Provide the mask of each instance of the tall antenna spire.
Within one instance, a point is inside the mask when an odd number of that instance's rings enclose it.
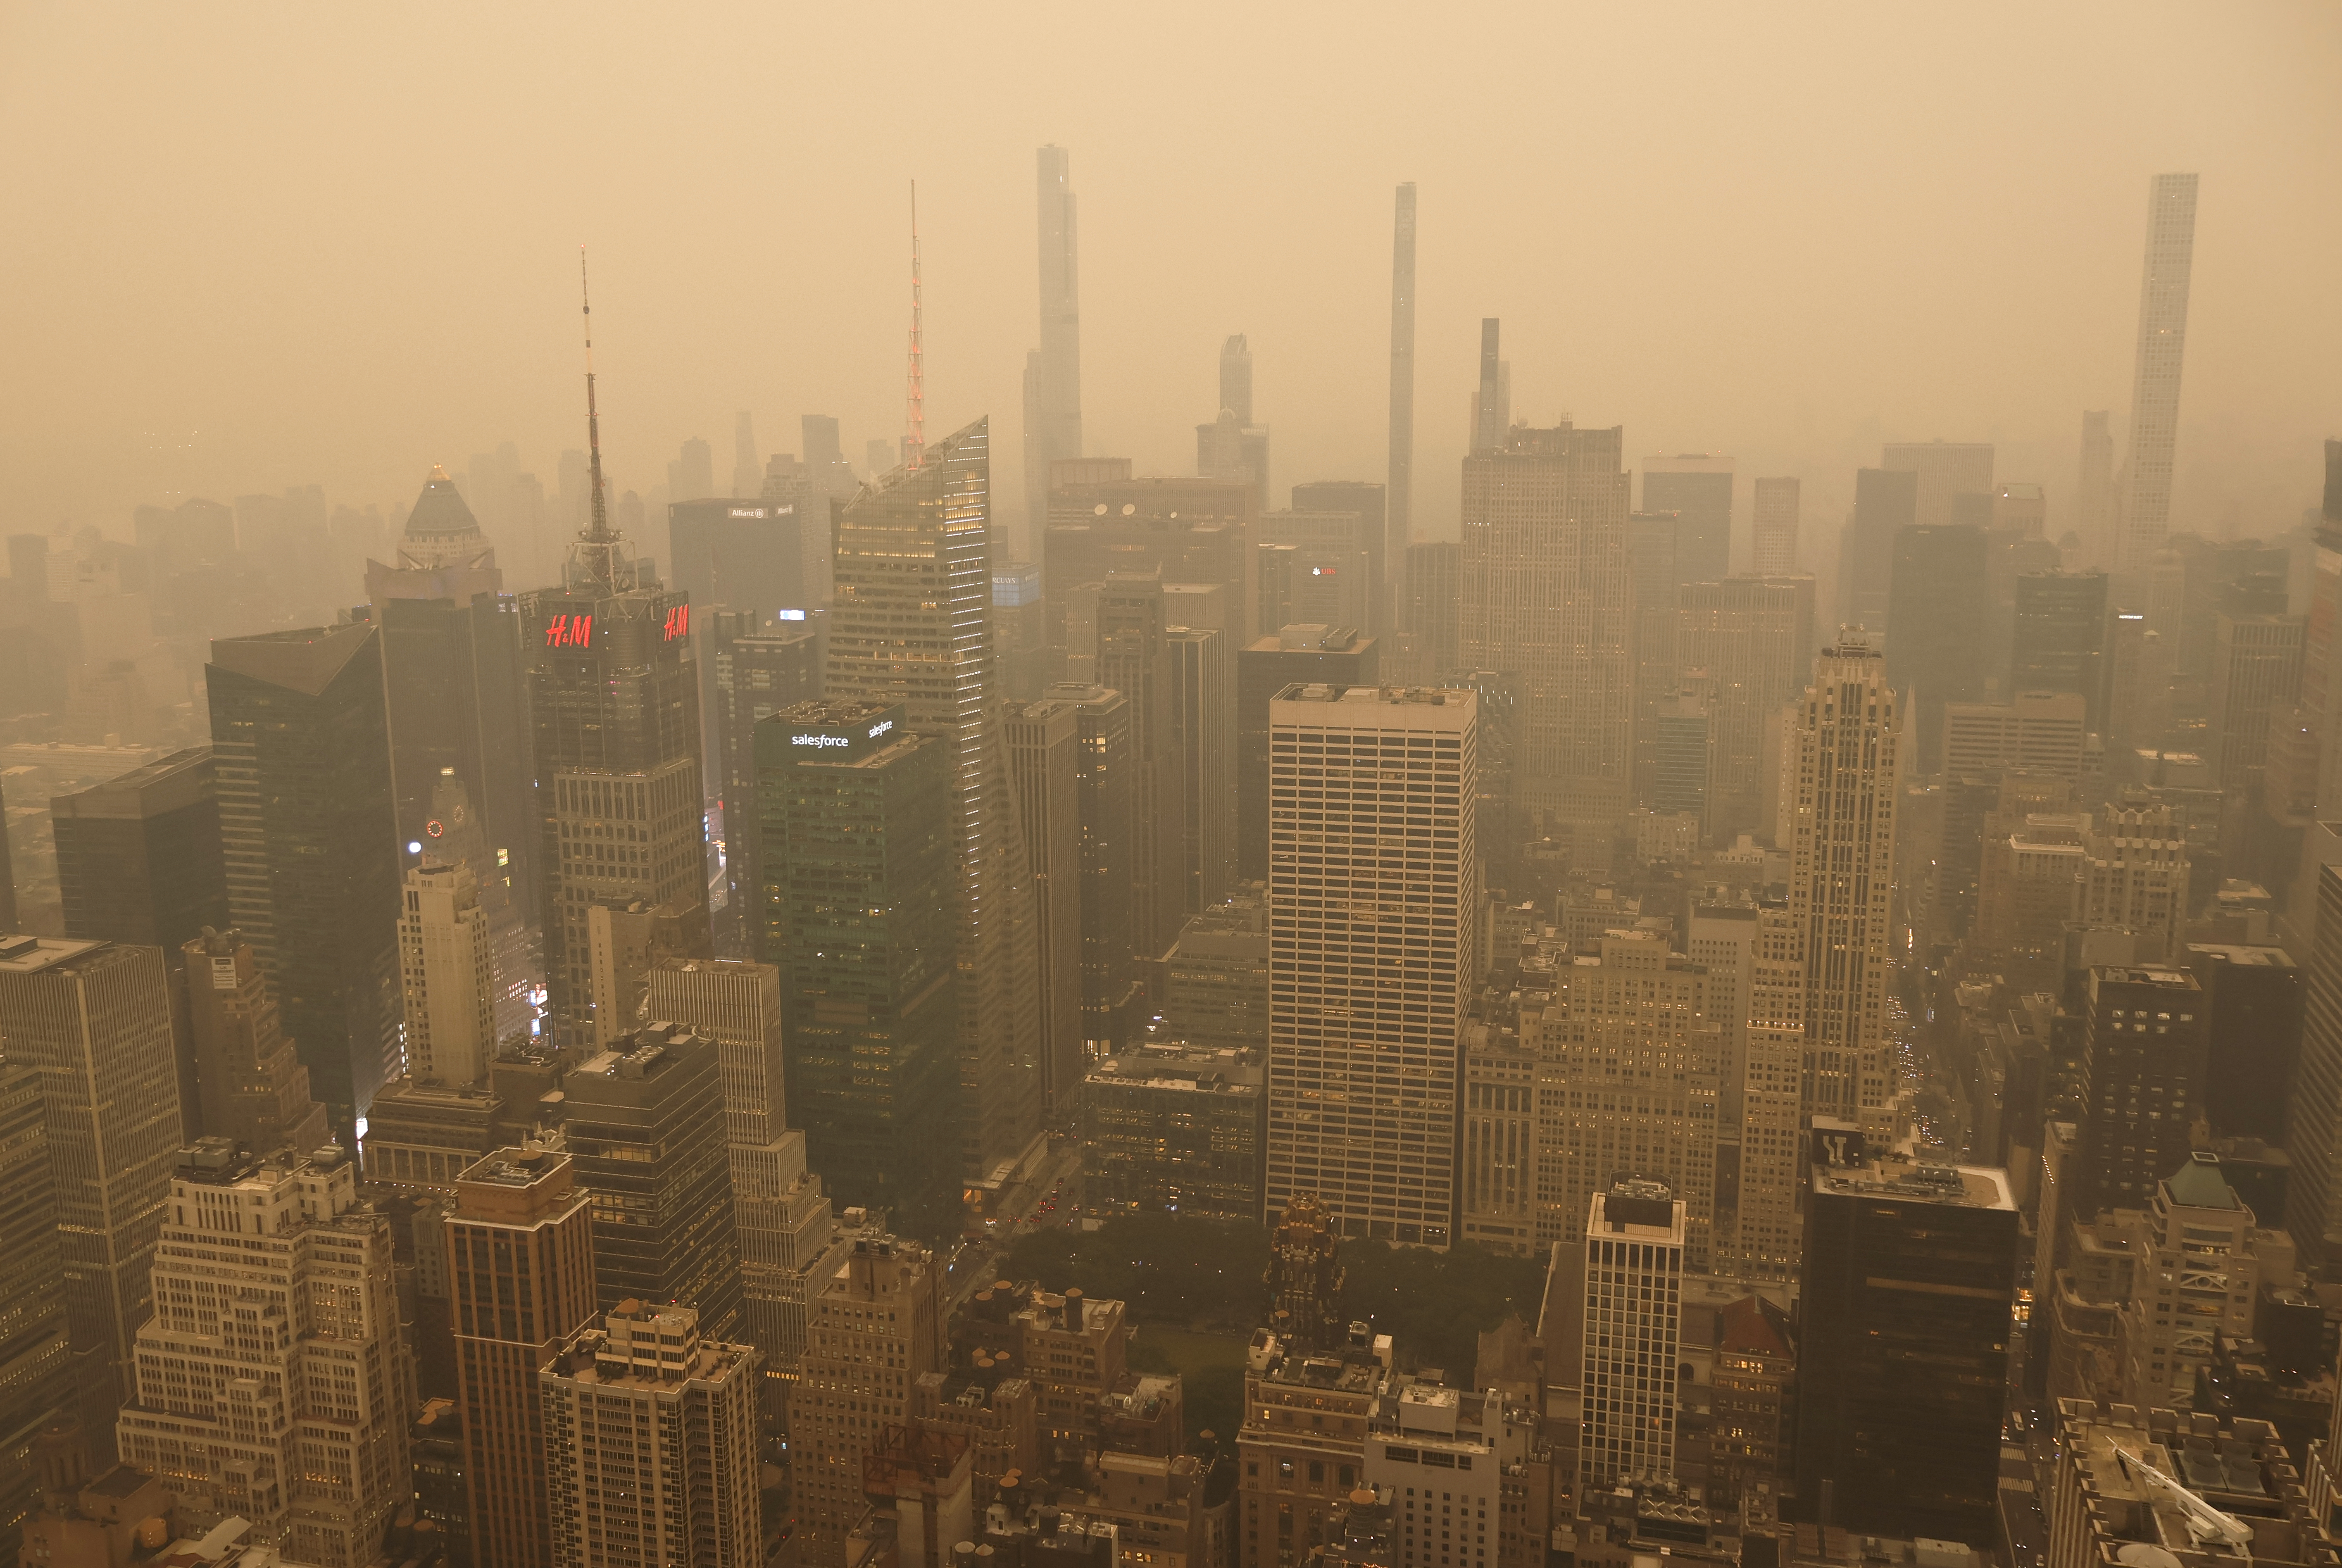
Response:
[[[916,180],[911,181],[911,320],[908,348],[906,427],[904,461],[907,472],[921,468],[924,457],[924,401],[923,385],[921,272],[916,213]]]
[[[589,425],[590,518],[572,553],[575,560],[595,580],[613,587],[619,586],[616,568],[619,542],[608,524],[606,490],[599,447],[596,382],[592,355],[590,293],[587,284],[586,247],[580,244],[581,295],[586,365],[586,377]]]

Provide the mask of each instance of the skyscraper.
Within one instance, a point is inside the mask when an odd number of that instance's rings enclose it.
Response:
[[[589,1323],[596,1300],[589,1196],[577,1187],[569,1154],[525,1145],[500,1149],[465,1169],[455,1183],[455,1206],[443,1223],[450,1275],[469,1515],[475,1568],[538,1568],[553,1561],[546,1484],[546,1440],[536,1374],[563,1342]]]
[[[2159,1183],[2189,1158],[2191,1124],[2205,1106],[2208,1015],[2206,994],[2194,975],[2180,968],[2110,966],[2089,970],[2081,1084],[2083,1154],[2069,1200],[2075,1218],[2084,1221],[2108,1208],[2147,1208]]]
[[[1867,1132],[1885,1132],[1893,1113],[1887,1100],[1892,1080],[1887,1006],[1893,978],[1891,950],[1894,832],[1903,778],[1906,715],[1876,644],[1859,629],[1848,627],[1817,660],[1814,680],[1796,709],[1786,744],[1785,781],[1795,779],[1788,907],[1807,964],[1802,1005],[1807,1064],[1803,1096],[1805,1112],[1859,1124]]]
[[[821,695],[823,648],[818,622],[776,618],[760,611],[719,609],[701,615],[704,654],[712,667],[714,701],[706,711],[715,728],[716,794],[724,809],[726,908],[716,923],[716,949],[725,954],[754,954],[761,912],[761,881],[757,860],[756,725],[767,715]]]
[[[2271,716],[2289,712],[2297,697],[2306,624],[2304,617],[2277,614],[2220,614],[2217,616],[2216,646],[2211,681],[2209,736],[2218,783],[2224,793],[2256,800],[2269,744]]]
[[[1893,1537],[1982,1542],[1997,1529],[2002,1417],[2017,1273],[2018,1216],[2004,1171],[1864,1157],[1857,1139],[1843,1159],[1816,1158],[1807,1203],[1795,1468],[1797,1493],[1829,1527]]]
[[[1674,514],[1676,519],[1674,557],[1677,582],[1713,581],[1730,572],[1732,499],[1735,468],[1731,456],[1703,454],[1652,454],[1644,458],[1641,512]]]
[[[153,1307],[149,1274],[182,1128],[167,978],[158,948],[9,935],[0,939],[0,1010],[7,1064],[38,1073],[46,1150],[57,1177],[56,1202],[79,1417],[94,1446],[104,1453],[116,1409],[131,1389],[134,1335]]]
[[[2055,570],[2020,574],[2017,580],[2010,680],[2011,692],[2069,692],[2084,696],[2089,730],[2102,731],[2107,696],[2106,648],[2109,619],[2108,580],[2104,573]]]
[[[1708,827],[1716,843],[1729,844],[1741,833],[1770,829],[1761,819],[1766,722],[1799,695],[1812,668],[1813,577],[1733,576],[1714,583],[1686,582],[1679,591],[1675,643],[1676,663],[1686,680],[1696,684],[1706,701],[1711,754]]]
[[[730,1334],[741,1320],[744,1302],[726,1129],[726,1104],[719,1048],[712,1038],[686,1026],[663,1023],[621,1038],[562,1077],[565,1136],[577,1180],[592,1196],[595,1269],[598,1303],[606,1309],[628,1299],[690,1303],[713,1328]]]
[[[1173,671],[1161,579],[1154,574],[1109,573],[1098,602],[1098,684],[1121,692],[1129,702],[1134,756],[1134,813],[1136,827],[1131,867],[1135,915],[1133,937],[1136,952],[1146,960],[1158,956],[1175,938],[1186,909],[1181,851],[1186,804],[1173,711]]]
[[[2114,452],[2110,426],[2110,411],[2084,411],[2078,456],[2077,499],[2077,529],[2087,549],[2098,559],[2110,558],[2117,545],[2114,534]]]
[[[793,1376],[803,1348],[806,1323],[803,1273],[830,1239],[832,1209],[818,1177],[808,1173],[806,1134],[788,1126],[781,977],[773,964],[726,960],[669,960],[653,966],[648,976],[648,1011],[716,1039],[722,1066],[726,1146],[732,1178],[733,1216],[740,1244],[745,1313],[737,1336],[756,1347],[762,1359],[758,1380],[775,1396],[766,1402],[776,1418],[782,1412],[772,1377]]]
[[[413,1077],[456,1085],[471,1084],[483,1079],[495,1053],[495,965],[476,880],[468,865],[425,861],[405,872],[399,934],[405,1000],[407,1065]]]
[[[1716,1216],[1716,1148],[1726,1052],[1718,1016],[1728,997],[1713,995],[1707,967],[1668,951],[1665,936],[1616,931],[1599,939],[1596,957],[1581,957],[1556,974],[1553,1004],[1533,1026],[1524,1013],[1523,1028],[1536,1054],[1538,1128],[1535,1189],[1536,1239],[1541,1245],[1581,1241],[1590,1203],[1598,1218],[1602,1196],[1622,1174],[1660,1182],[1676,1200],[1674,1244],[1697,1273],[1708,1268]]]
[[[1754,550],[1754,574],[1762,577],[1787,576],[1797,573],[1802,482],[1795,477],[1760,477],[1755,480],[1753,532]]]
[[[1682,1278],[1686,1267],[1686,1205],[1656,1182],[1633,1181],[1593,1194],[1583,1224],[1584,1318],[1579,1353],[1583,1393],[1577,1481],[1582,1492],[1624,1478],[1669,1479],[1676,1473],[1677,1400],[1675,1380],[1659,1370],[1678,1363]]]
[[[1252,355],[1246,335],[1238,334],[1225,340],[1219,359],[1219,411],[1214,421],[1197,426],[1198,475],[1241,483],[1252,493],[1256,509],[1265,512],[1270,507],[1269,430],[1254,421]]]
[[[1272,698],[1293,684],[1326,684],[1342,686],[1377,684],[1379,678],[1378,640],[1349,628],[1295,624],[1254,640],[1236,660],[1236,876],[1248,881],[1262,881],[1268,875],[1271,729],[1268,715]]]
[[[1477,973],[1478,864],[1475,835],[1476,695],[1470,691],[1294,685],[1272,701],[1269,1109],[1266,1205],[1281,1213],[1297,1194],[1317,1193],[1343,1234],[1445,1248],[1454,1222],[1463,1004]]]
[[[736,498],[754,498],[760,494],[763,478],[763,465],[758,456],[752,416],[749,411],[742,410],[736,414],[735,456],[731,494]]]
[[[1066,1125],[1087,1064],[1082,1014],[1083,886],[1079,717],[1074,705],[1060,698],[1012,706],[1004,724],[1012,780],[1034,876],[1038,984],[1041,989],[1041,1067],[1046,1112],[1053,1125]]]
[[[846,1536],[865,1513],[864,1459],[878,1443],[883,1427],[906,1423],[913,1392],[924,1374],[946,1369],[946,1313],[938,1260],[918,1243],[886,1237],[858,1238],[809,1302],[811,1323],[803,1379],[793,1400],[792,1483],[799,1525],[798,1561],[806,1568],[843,1568]]]
[[[591,1040],[594,1025],[587,910],[593,904],[676,905],[705,931],[706,864],[699,694],[687,594],[666,591],[642,571],[625,538],[610,526],[601,471],[589,340],[587,378],[593,504],[587,525],[570,546],[562,583],[522,596],[540,852],[537,874],[551,1025],[562,1040]]]
[[[2115,570],[2122,574],[2142,571],[2154,553],[2163,548],[2169,528],[2173,469],[2190,285],[2198,180],[2195,173],[2156,175],[2150,185],[2128,441],[2121,476],[2120,528],[2115,554]]]
[[[1404,570],[1412,542],[1412,479],[1416,317],[1416,200],[1414,182],[1398,185],[1395,203],[1388,435],[1386,563],[1395,570]]]
[[[1947,703],[1972,701],[1983,695],[1985,663],[1977,634],[1987,610],[1986,540],[1983,530],[1965,524],[1919,524],[1900,530],[1896,537],[1889,593],[1891,634],[1886,641],[1888,680],[1912,698],[1917,771],[1930,774],[1939,770],[1944,748],[1944,714]]]
[[[552,1503],[552,1560],[565,1568],[750,1567],[764,1561],[758,1479],[756,1351],[701,1330],[705,1315],[689,1305],[627,1300],[564,1343],[537,1376],[544,1409],[546,1482]]]
[[[199,1533],[238,1515],[252,1523],[250,1541],[276,1547],[285,1560],[331,1568],[367,1568],[381,1553],[395,1511],[413,1495],[407,1438],[415,1404],[414,1367],[401,1341],[390,1219],[359,1198],[355,1164],[336,1149],[263,1157],[208,1137],[182,1151],[170,1175],[168,1210],[155,1265],[154,1313],[137,1333],[137,1387],[118,1415],[118,1442],[125,1462],[167,1477],[184,1523]],[[272,1323],[258,1303],[285,1303]]]
[[[1963,521],[1955,501],[1962,495],[1989,497],[1994,494],[1995,449],[1989,443],[1948,443],[1939,439],[1924,443],[1887,443],[1884,447],[1880,468],[1891,472],[1910,472],[1917,477],[1913,524],[1934,528]]]
[[[1505,447],[1510,424],[1508,365],[1500,358],[1500,319],[1484,318],[1481,325],[1478,377],[1474,396],[1468,453],[1494,452]]]
[[[907,732],[902,705],[831,700],[788,708],[758,724],[758,860],[762,876],[758,956],[779,971],[787,1030],[786,1090],[809,1135],[808,1159],[843,1203],[924,1216],[956,1174],[959,1073],[955,1045],[960,896],[954,745],[948,736]]]
[[[1412,634],[1416,662],[1427,678],[1441,678],[1446,672],[1460,668],[1463,548],[1458,542],[1432,542],[1409,544],[1402,578],[1406,601],[1400,617],[1401,626]]]
[[[311,1087],[344,1136],[398,1065],[401,1013],[396,935],[399,864],[388,757],[380,636],[374,627],[355,624],[215,641],[206,678],[231,919],[252,946],[311,1077]]]
[[[1533,816],[1606,837],[1626,809],[1631,781],[1632,682],[1626,539],[1630,476],[1620,467],[1621,429],[1579,429],[1565,424],[1553,429],[1510,429],[1504,446],[1477,449],[1464,460],[1460,663],[1468,670],[1514,673],[1522,692],[1512,770],[1519,805]]]
[[[44,1429],[77,1413],[57,1205],[57,1176],[46,1141],[41,1072],[29,1064],[0,1061],[0,1254],[7,1257],[11,1288],[0,1301],[0,1551],[16,1541],[25,1517],[36,1504],[35,1445]]]
[[[158,946],[173,956],[206,926],[227,924],[227,895],[211,749],[189,747],[107,783],[50,801],[66,937]]]
[[[184,946],[175,984],[183,985],[197,1102],[180,1108],[187,1132],[229,1140],[250,1153],[268,1154],[288,1148],[304,1154],[320,1148],[331,1138],[325,1108],[311,1098],[308,1072],[282,1027],[279,1007],[259,971],[251,945],[235,932],[206,930]]]
[[[1837,578],[1838,618],[1842,624],[1862,626],[1880,636],[1887,631],[1894,543],[1901,529],[1917,522],[1918,477],[1916,472],[1878,469],[1857,470],[1855,506],[1841,534]]]
[[[953,751],[956,814],[959,1044],[962,1084],[970,1094],[962,1153],[965,1176],[984,1180],[1037,1154],[1042,1137],[1036,948],[1028,860],[1009,789],[996,715],[997,687],[991,629],[992,517],[989,493],[988,421],[980,419],[926,448],[921,465],[890,474],[836,510],[835,603],[831,613],[825,690],[833,701],[903,705],[902,727],[946,740]]]
[[[515,901],[523,924],[533,922],[535,835],[531,830],[530,773],[525,750],[510,743],[524,723],[523,658],[518,601],[505,592],[495,550],[444,469],[434,469],[409,515],[391,564],[368,561],[365,577],[372,617],[379,631],[397,843],[422,842],[436,848],[448,824],[433,804],[445,776],[459,781],[484,852],[473,870],[494,904]]]
[[[1387,492],[1383,484],[1361,481],[1316,481],[1292,486],[1290,513],[1270,514],[1269,539],[1299,542],[1304,535],[1299,519],[1315,514],[1329,522],[1316,525],[1315,532],[1329,542],[1338,538],[1365,554],[1367,582],[1363,599],[1365,614],[1355,621],[1363,629],[1378,634],[1391,624],[1390,584],[1395,562],[1387,553]],[[1343,514],[1355,518],[1356,523],[1346,528],[1329,521]],[[1276,523],[1280,516],[1292,519],[1281,527]]]
[[[1077,785],[1080,816],[1081,992],[1084,1037],[1095,1046],[1108,1049],[1126,1043],[1145,1025],[1133,934],[1136,915],[1131,866],[1137,827],[1135,808],[1135,762],[1127,699],[1121,693],[1098,685],[1057,683],[1049,687],[1045,700],[1067,704],[1075,711],[1078,750]]]
[[[1076,199],[1070,189],[1068,154],[1051,144],[1036,151],[1036,196],[1040,348],[1028,355],[1025,394],[1025,474],[1028,551],[1036,553],[1048,517],[1051,463],[1082,456],[1082,434]]]

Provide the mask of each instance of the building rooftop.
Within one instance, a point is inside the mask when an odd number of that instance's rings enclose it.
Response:
[[[1924,1163],[1895,1155],[1848,1165],[1816,1165],[1813,1175],[1815,1193],[1837,1195],[1871,1194],[1982,1209],[2012,1210],[2016,1208],[2005,1171],[1997,1168]]]
[[[111,944],[101,941],[61,939],[23,934],[0,934],[0,974],[29,974],[66,966]]]

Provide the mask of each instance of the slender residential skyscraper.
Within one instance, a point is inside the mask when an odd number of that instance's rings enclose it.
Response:
[[[2143,571],[2155,552],[2162,548],[2169,529],[2172,476],[2192,264],[2192,250],[2197,194],[2197,174],[2159,174],[2151,181],[2128,444],[2122,477],[2120,526],[2115,564],[2117,574]]]
[[[1478,381],[1475,399],[1471,449],[1474,454],[1502,448],[1509,421],[1507,376],[1499,354],[1499,318],[1483,318]]]
[[[996,717],[992,616],[988,421],[982,418],[926,448],[920,466],[890,473],[835,510],[835,592],[826,653],[825,687],[830,701],[903,705],[906,729],[948,738],[954,749],[960,878],[958,983],[962,1082],[974,1091],[964,1152],[966,1176],[979,1180],[1034,1152],[1042,1136],[1037,968],[1027,855],[1011,794]]]
[[[1406,546],[1411,543],[1411,503],[1416,287],[1416,191],[1410,181],[1397,185],[1395,209],[1386,548],[1384,558],[1393,571],[1404,571]],[[1391,606],[1381,606],[1377,613],[1390,614]]]
[[[1445,1248],[1454,1224],[1463,1005],[1477,976],[1478,857],[1476,842],[1478,697],[1473,691],[1295,684],[1272,700],[1269,1068],[1266,1213],[1281,1213],[1298,1195],[1316,1193],[1339,1234]]]
[[[1036,181],[1040,347],[1028,355],[1025,391],[1026,504],[1028,520],[1026,556],[1035,559],[1047,520],[1051,463],[1082,455],[1083,441],[1081,423],[1076,200],[1070,187],[1067,151],[1050,144],[1036,150]]]

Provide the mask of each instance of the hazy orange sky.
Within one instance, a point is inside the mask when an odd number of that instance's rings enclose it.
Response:
[[[510,439],[550,489],[560,448],[583,444],[575,247],[592,249],[606,449],[615,484],[647,491],[685,437],[705,435],[728,480],[734,410],[753,410],[764,450],[795,449],[801,412],[838,414],[849,454],[901,430],[907,181],[921,183],[930,430],[992,414],[1003,503],[1016,502],[1022,363],[1036,339],[1033,148],[1066,145],[1081,206],[1085,402],[1090,450],[1189,473],[1226,334],[1249,334],[1276,481],[1383,475],[1392,186],[1416,181],[1422,211],[1416,509],[1425,533],[1452,531],[1479,316],[1501,315],[1519,415],[1626,425],[1627,451],[1731,451],[1744,474],[1802,473],[1813,539],[1833,535],[1857,467],[1889,438],[1994,440],[2002,477],[2047,483],[2055,532],[2067,524],[2080,410],[2127,410],[2147,177],[2182,168],[2203,176],[2173,528],[2280,529],[2316,499],[2319,441],[2342,426],[2342,8],[2330,4],[1492,5],[90,5],[19,3],[0,11],[0,145],[6,146],[0,488],[10,533],[89,520],[125,535],[132,504],[190,490],[223,496],[316,480],[335,501],[406,504],[429,468]]]

